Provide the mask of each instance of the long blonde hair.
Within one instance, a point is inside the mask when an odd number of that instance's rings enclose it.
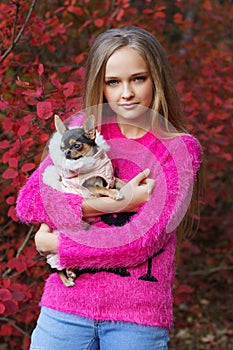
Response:
[[[153,102],[151,107],[152,111],[156,112],[155,115],[161,115],[173,125],[174,129],[179,132],[186,132],[178,97],[170,68],[165,54],[158,40],[149,32],[139,27],[132,26],[128,27],[117,28],[108,30],[98,36],[90,50],[86,64],[85,90],[84,97],[84,108],[100,105],[106,102],[103,93],[105,77],[105,72],[107,61],[114,52],[125,46],[135,49],[144,59],[148,66],[154,86],[154,95]],[[158,127],[159,124],[154,121]]]
[[[158,132],[158,128],[161,128],[161,134],[167,137],[174,137],[178,135],[187,133],[179,100],[170,67],[165,54],[158,40],[150,33],[144,29],[133,26],[110,29],[98,36],[90,49],[86,64],[85,86],[84,95],[84,108],[97,116],[97,124],[101,126],[102,118],[102,106],[106,101],[104,95],[105,72],[107,61],[114,52],[126,46],[135,49],[143,58],[147,64],[152,78],[154,95],[151,107],[152,112],[152,130]],[[184,235],[192,230],[191,225],[187,225],[187,220],[187,214],[177,231],[178,246]],[[194,207],[197,207],[198,198],[197,194],[198,190],[198,182],[195,187],[189,211],[192,212]]]

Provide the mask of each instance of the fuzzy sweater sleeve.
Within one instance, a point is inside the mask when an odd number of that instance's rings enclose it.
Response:
[[[143,262],[164,246],[184,216],[190,202],[195,176],[198,170],[201,160],[201,151],[199,143],[191,135],[177,138],[153,147],[149,151],[153,153],[155,166],[154,177],[156,180],[156,185],[151,198],[127,224],[122,227],[115,227],[105,228],[93,227],[88,230],[79,232],[75,240],[71,239],[65,232],[61,232],[59,239],[59,253],[60,265],[66,267],[93,268],[126,267],[135,266]]]
[[[53,229],[61,230],[65,227],[71,227],[77,230],[80,226],[82,215],[82,199],[79,195],[60,192],[50,186],[46,185],[43,181],[43,173],[48,167],[53,166],[51,158],[48,155],[33,174],[29,178],[26,183],[21,189],[17,199],[16,211],[20,220],[25,223],[46,223]]]

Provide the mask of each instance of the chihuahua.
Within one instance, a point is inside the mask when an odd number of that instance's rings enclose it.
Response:
[[[49,148],[50,154],[55,166],[50,166],[44,171],[43,178],[44,183],[64,192],[76,193],[85,198],[104,196],[112,198],[115,200],[121,200],[123,197],[120,190],[125,183],[119,179],[114,177],[112,164],[106,152],[109,148],[106,142],[100,134],[95,128],[95,117],[92,115],[88,117],[84,123],[83,127],[68,128],[56,114],[54,117],[56,132],[50,142]],[[66,286],[70,287],[75,284],[76,275],[72,269],[66,269],[58,272],[62,281]],[[49,255],[46,260],[53,268],[58,269],[57,265],[57,255]]]
[[[60,180],[64,190],[72,191],[80,193],[86,198],[92,196],[105,196],[113,198],[115,200],[120,200],[123,198],[121,192],[119,191],[124,184],[122,181],[114,177],[112,164],[104,148],[100,147],[96,142],[95,117],[92,115],[87,118],[82,128],[72,128],[70,129],[65,126],[59,117],[55,114],[55,129],[62,135],[60,148],[64,156]]]

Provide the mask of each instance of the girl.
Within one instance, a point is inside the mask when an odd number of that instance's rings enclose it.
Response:
[[[42,176],[44,169],[52,163],[49,156],[34,173],[20,192],[17,205],[17,213],[23,222],[43,222],[35,237],[36,247],[43,255],[58,253],[60,265],[65,268],[74,268],[77,277],[74,288],[65,287],[56,273],[52,274],[46,282],[41,302],[41,312],[32,337],[31,349],[56,350],[68,348],[72,350],[96,349],[107,350],[151,350],[168,349],[169,333],[173,323],[172,312],[172,291],[176,249],[185,233],[181,222],[192,199],[193,187],[201,159],[201,150],[197,140],[186,132],[172,76],[162,48],[154,36],[143,29],[135,27],[125,27],[109,30],[98,36],[90,51],[86,67],[86,77],[84,99],[85,112],[98,114],[98,126],[111,147],[109,153],[117,176],[128,183],[122,188],[123,200],[118,202],[108,198],[98,198],[85,200],[76,195],[60,193],[43,184]],[[95,221],[89,230],[78,229],[77,222],[95,216]],[[59,237],[53,233],[54,228],[60,231]]]

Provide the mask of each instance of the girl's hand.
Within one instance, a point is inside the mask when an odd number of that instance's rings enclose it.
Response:
[[[120,190],[123,195],[123,199],[119,201],[116,201],[111,198],[106,197],[102,197],[91,199],[84,199],[82,207],[83,217],[86,218],[103,214],[110,213],[129,212],[133,212],[137,211],[139,207],[150,199],[155,184],[155,180],[148,178],[150,171],[149,169],[146,169],[140,173],[136,176],[130,181]]]
[[[122,188],[121,191],[124,197],[127,202],[127,205],[120,211],[127,211],[132,212],[137,211],[140,206],[146,202],[149,201],[155,185],[155,180],[147,177],[150,173],[150,169],[145,169],[145,170],[141,172],[137,175]]]
[[[50,228],[47,224],[43,223],[42,223],[38,231],[36,232],[35,237],[35,242],[37,251],[42,255],[47,256],[45,255],[52,254],[56,254],[58,250],[58,238],[56,234],[52,232]]]

